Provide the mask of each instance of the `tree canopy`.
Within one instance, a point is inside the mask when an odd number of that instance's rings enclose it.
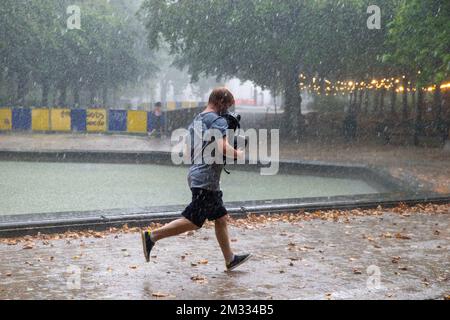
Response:
[[[91,103],[96,98],[103,97],[103,104],[108,89],[114,89],[148,76],[155,70],[148,47],[141,41],[143,29],[131,11],[127,12],[123,10],[124,1],[90,0],[79,2],[81,17],[81,29],[67,29],[67,20],[69,16],[65,10],[75,2],[66,0],[42,0],[38,1],[16,0],[5,0],[0,3],[0,19],[1,23],[0,52],[2,58],[0,62],[6,82],[14,83],[9,102],[22,105],[32,83],[42,87],[42,105],[47,105],[50,88],[59,90],[59,104],[66,105],[67,89],[74,94],[74,105],[79,104],[81,91],[89,91]]]
[[[194,79],[200,74],[231,77],[235,76],[244,80],[250,80],[263,87],[284,92],[286,109],[290,110],[286,125],[297,123],[296,111],[300,110],[299,75],[303,74],[320,79],[366,81],[382,76],[390,77],[404,73],[415,74],[420,70],[424,81],[439,82],[449,77],[449,34],[450,13],[448,1],[442,0],[381,0],[376,2],[381,10],[381,29],[368,29],[367,22],[369,15],[366,9],[373,3],[365,0],[321,0],[313,1],[291,0],[248,0],[244,1],[222,0],[185,0],[181,1],[145,0],[142,9],[150,46],[156,49],[162,41],[167,43],[181,66],[187,67]]]

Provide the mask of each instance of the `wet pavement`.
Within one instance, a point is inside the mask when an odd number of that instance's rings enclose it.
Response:
[[[446,214],[408,214],[388,213],[378,216],[354,216],[337,219],[315,219],[291,222],[280,220],[260,224],[237,220],[231,228],[232,246],[239,252],[253,252],[254,258],[234,272],[224,272],[224,264],[211,226],[197,232],[162,241],[153,249],[151,263],[144,263],[139,232],[99,235],[89,238],[42,240],[31,240],[14,245],[0,244],[0,299],[441,299],[450,293],[450,213],[447,205]]]
[[[20,133],[10,133],[0,135],[0,150],[19,151],[58,151],[62,150],[83,151],[130,151],[139,152],[158,151],[171,152],[170,138],[161,139],[151,138],[147,136],[111,134],[88,134],[78,133],[56,134],[42,134]]]

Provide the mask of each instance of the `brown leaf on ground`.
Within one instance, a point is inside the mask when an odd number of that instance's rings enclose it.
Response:
[[[409,240],[412,238],[410,236],[399,233],[396,233],[395,236],[396,239]]]
[[[175,296],[165,293],[160,292],[156,292],[151,294],[153,295],[151,296],[158,298],[174,297],[175,297]]]
[[[362,274],[362,271],[356,268],[354,268],[353,271],[354,274],[359,274],[357,275]]]
[[[199,261],[198,260],[198,264],[204,265],[208,264],[208,260],[207,259],[203,259]]]
[[[23,247],[23,249],[27,250],[32,249],[35,247],[35,243],[30,241],[26,243],[25,243]]]
[[[135,270],[138,268],[136,265],[132,265],[128,268]]]
[[[391,263],[398,264],[401,258],[400,256],[393,256],[391,261],[393,262]]]
[[[208,282],[206,277],[202,275],[195,275],[191,277],[191,280],[197,283],[202,284],[206,284]]]
[[[4,239],[6,240],[2,240],[2,244],[3,243],[9,246],[18,245],[16,244],[20,243],[20,239]]]

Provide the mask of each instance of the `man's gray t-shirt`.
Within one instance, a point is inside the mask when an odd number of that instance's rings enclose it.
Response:
[[[220,133],[222,137],[226,137],[226,132],[228,128],[228,124],[226,120],[214,112],[210,112],[197,115],[192,124],[189,126],[190,138],[189,142],[190,146],[192,166],[190,167],[188,175],[189,188],[199,188],[214,191],[220,191],[220,181],[221,173],[224,167],[223,163],[213,163],[209,164],[204,161],[203,156],[203,152],[198,152],[199,148],[196,148],[194,141],[198,141],[202,144],[200,149],[202,150],[210,143],[207,141],[203,141],[202,137],[207,136],[210,130],[213,130]]]

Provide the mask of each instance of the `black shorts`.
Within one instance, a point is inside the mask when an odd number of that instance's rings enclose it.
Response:
[[[202,189],[196,188],[192,188],[192,201],[186,208],[182,213],[183,218],[184,217],[200,228],[202,227],[206,219],[210,221],[218,219],[228,214],[226,208],[224,207],[222,198],[223,194],[221,191],[213,191]]]

